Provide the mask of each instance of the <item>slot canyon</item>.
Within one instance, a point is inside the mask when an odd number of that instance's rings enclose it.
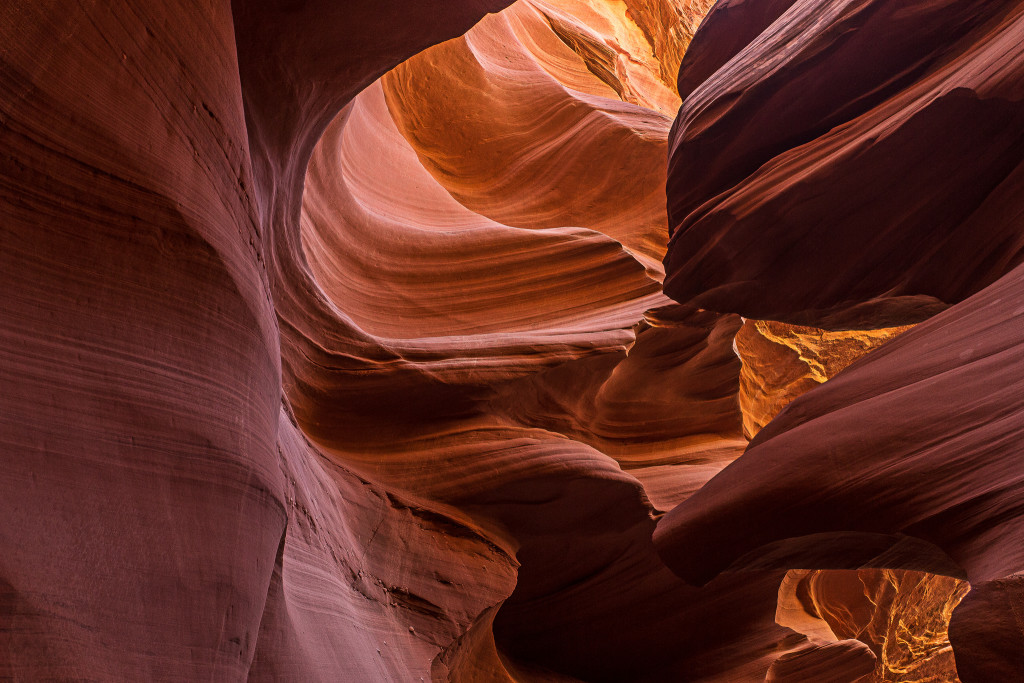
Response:
[[[0,681],[592,682],[1009,683],[1024,678],[1024,2],[1002,0],[183,0],[7,0],[0,7]]]

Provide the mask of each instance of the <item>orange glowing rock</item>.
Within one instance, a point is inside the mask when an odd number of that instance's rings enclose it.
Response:
[[[959,680],[948,634],[949,622],[953,611],[969,590],[968,582],[951,577],[911,571],[862,569],[857,571],[841,570],[790,570],[780,587],[777,622],[822,642],[856,639],[866,644],[877,658],[871,681],[925,681],[937,683],[953,683]]]
[[[739,401],[743,416],[744,435],[750,440],[787,405],[800,395],[831,378],[862,356],[912,327],[908,325],[878,329],[833,331],[772,321],[746,320],[735,338],[735,349],[743,364],[740,379]]]
[[[0,654],[0,679],[281,681],[797,681],[950,674],[948,639],[965,683],[1021,679],[1024,565],[1022,272],[1024,6],[993,0],[577,0],[303,0],[62,3],[0,2]],[[742,315],[835,329],[881,330],[848,334],[741,320]],[[888,328],[926,320],[880,347]],[[811,383],[746,444],[748,434]]]

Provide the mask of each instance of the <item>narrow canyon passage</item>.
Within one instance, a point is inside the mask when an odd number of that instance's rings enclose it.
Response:
[[[505,675],[567,675],[580,680],[628,680],[639,675],[655,680],[690,675],[760,678],[761,648],[801,654],[801,634],[830,641],[859,637],[869,647],[857,651],[877,679],[956,680],[946,632],[950,611],[965,590],[957,579],[897,571],[812,572],[817,603],[794,593],[784,599],[790,620],[773,624],[782,577],[775,572],[697,591],[665,571],[649,541],[653,518],[677,505],[743,452],[749,439],[788,403],[911,325],[878,328],[877,314],[852,330],[828,331],[739,318],[675,304],[660,292],[668,222],[663,191],[670,117],[679,107],[673,67],[657,57],[683,55],[691,31],[708,7],[693,4],[670,26],[626,3],[521,2],[480,22],[467,35],[418,54],[368,87],[331,123],[315,149],[307,172],[300,230],[311,277],[356,334],[423,366],[457,362],[465,367],[446,369],[446,395],[430,406],[414,405],[403,382],[388,383],[382,413],[328,392],[320,399],[300,390],[298,421],[330,458],[391,489],[462,510],[480,535],[504,539],[519,564],[514,591],[477,628],[493,627]],[[436,668],[458,678],[478,676],[480,643],[473,640],[448,649]],[[697,633],[721,609],[765,630],[755,638],[722,623],[710,639]],[[703,649],[731,646],[756,665],[694,664]],[[924,305],[899,319],[915,323],[942,308]],[[353,420],[361,422],[363,438],[354,438]]]
[[[0,678],[16,680],[570,681],[992,682],[1023,678],[1021,463],[1024,211],[1024,8],[1010,1],[760,0],[385,0],[76,4],[53,1],[0,7],[0,347],[0,501]]]

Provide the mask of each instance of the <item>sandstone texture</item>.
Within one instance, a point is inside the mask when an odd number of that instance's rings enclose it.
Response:
[[[743,418],[744,435],[750,440],[785,407],[800,395],[833,377],[863,355],[909,329],[910,325],[887,328],[833,331],[772,321],[746,320],[734,339],[734,347],[743,365],[740,376],[739,402]]]
[[[899,5],[879,2],[778,4],[727,2],[717,5],[697,37],[711,45],[715,28],[771,22],[759,35],[720,54],[698,58],[696,39],[681,69],[686,96],[670,142],[669,214],[674,233],[666,261],[666,291],[683,303],[786,323],[842,330],[836,319],[865,316],[865,305],[888,311],[886,325],[915,323],[923,300],[951,306],[858,360],[827,382],[799,396],[758,432],[743,456],[661,520],[654,538],[664,559],[678,574],[698,583],[746,568],[917,570],[970,580],[971,590],[951,613],[949,636],[960,680],[1011,680],[1020,677],[1020,626],[1011,613],[1019,598],[1021,518],[1017,444],[1024,421],[1019,387],[1020,321],[1024,291],[1019,255],[1021,132],[1024,16],[1016,3],[930,2]],[[696,172],[695,158],[712,159]],[[687,76],[689,57],[699,75]]]
[[[0,680],[608,682],[661,681],[1013,681],[1023,676],[1022,416],[1024,8],[1013,2],[840,0],[357,0],[56,3],[14,1],[0,7]]]

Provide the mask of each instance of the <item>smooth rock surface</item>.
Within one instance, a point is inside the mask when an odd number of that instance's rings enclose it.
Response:
[[[504,0],[125,3],[11,2],[0,9],[0,677],[16,680],[513,681],[1014,680],[1021,677],[1022,487],[1024,269],[1020,228],[1024,145],[1024,8],[1014,2],[840,0]]]
[[[962,1],[913,4],[797,2],[686,97],[674,132],[669,180],[670,218],[675,232],[666,262],[666,291],[681,301],[723,311],[823,327],[872,300],[925,295],[954,305],[866,355],[825,383],[796,398],[757,434],[745,454],[661,520],[654,538],[662,557],[678,574],[696,582],[747,568],[923,570],[971,580],[972,591],[952,613],[949,636],[961,681],[989,681],[1020,676],[1014,648],[1022,628],[1004,612],[980,619],[995,593],[1012,606],[1016,574],[1022,570],[1020,471],[1015,453],[1024,425],[1020,367],[1024,279],[1019,263],[1019,177],[1023,14],[1019,4]],[[728,148],[695,176],[692,159],[726,138]]]

